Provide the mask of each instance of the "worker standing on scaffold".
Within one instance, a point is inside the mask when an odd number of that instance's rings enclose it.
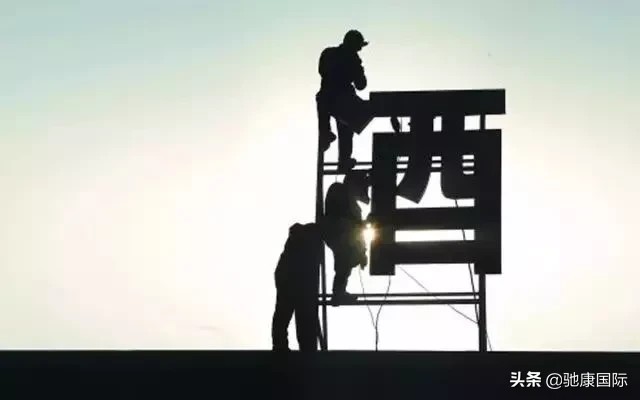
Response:
[[[362,212],[358,201],[368,204],[370,200],[368,190],[370,184],[368,172],[360,170],[351,170],[346,176],[343,183],[336,182],[329,187],[325,201],[325,213],[323,221],[326,231],[326,242],[333,252],[335,273],[332,294],[332,305],[336,306],[346,301],[352,301],[357,299],[357,295],[349,294],[346,290],[349,276],[353,268],[357,266],[363,267],[367,265],[366,243],[363,236],[365,224],[362,218]]]
[[[367,86],[367,79],[358,52],[369,44],[358,30],[350,30],[345,34],[342,44],[336,47],[329,47],[323,50],[319,59],[318,71],[321,76],[321,87],[316,96],[319,132],[321,140],[321,151],[325,152],[336,138],[330,127],[330,116],[335,117],[337,126],[339,151],[338,170],[344,174],[355,166],[356,160],[352,158],[353,138],[354,132],[360,134],[373,118],[368,102],[362,99],[356,94],[356,90],[364,90]],[[391,122],[393,128],[397,133],[400,127],[397,117],[392,117]]]

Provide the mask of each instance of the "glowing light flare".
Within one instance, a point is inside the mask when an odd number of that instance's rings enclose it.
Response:
[[[375,238],[376,234],[375,233],[375,229],[370,225],[372,224],[367,224],[365,229],[363,231],[363,236],[366,243],[369,248],[371,244],[371,243]]]

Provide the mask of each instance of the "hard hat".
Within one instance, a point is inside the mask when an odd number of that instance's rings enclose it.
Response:
[[[366,46],[370,43],[366,41],[365,41],[363,36],[359,31],[355,30],[349,30],[345,35],[343,40],[343,44],[358,46]]]

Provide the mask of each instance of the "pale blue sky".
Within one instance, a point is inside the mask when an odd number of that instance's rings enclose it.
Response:
[[[508,114],[497,123],[503,130],[503,275],[488,278],[488,319],[493,346],[501,350],[639,350],[640,340],[636,238],[640,217],[637,207],[638,140],[640,4],[636,1],[327,1],[323,2],[251,1],[4,1],[0,3],[0,84],[0,186],[0,238],[6,246],[0,254],[0,346],[4,348],[166,348],[265,349],[270,347],[270,320],[275,298],[272,274],[290,223],[313,219],[315,163],[315,113],[313,96],[318,87],[317,58],[323,47],[339,43],[346,29],[359,28],[371,43],[362,53],[372,90],[410,90],[506,88]],[[382,310],[380,349],[473,349],[477,345],[474,327],[446,307]],[[366,309],[331,310],[331,347],[372,349],[373,335]],[[414,270],[429,288],[469,288],[465,268],[436,267]],[[376,121],[356,142],[358,158],[368,159],[371,131],[387,127]],[[397,290],[416,290],[411,281],[399,274],[391,285]],[[387,280],[364,276],[368,290],[384,289]],[[353,274],[349,290],[360,291],[357,273]],[[428,199],[444,202],[432,188]]]

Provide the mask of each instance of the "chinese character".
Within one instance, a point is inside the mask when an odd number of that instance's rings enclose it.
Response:
[[[613,373],[613,381],[612,383],[614,387],[622,387],[627,386],[627,373]]]
[[[610,387],[611,385],[611,373],[597,373],[596,376],[596,383],[597,387]]]
[[[527,382],[527,387],[540,387],[541,385],[541,373],[539,372],[529,372],[528,371],[526,380]]]
[[[581,376],[581,387],[595,387],[595,374],[593,373],[582,373]]]
[[[511,378],[510,383],[513,385],[510,387],[521,386],[519,387],[524,387],[524,382],[525,382],[521,377],[521,372],[519,371],[517,372],[511,372]]]
[[[563,376],[563,386],[566,387],[578,387],[580,386],[579,377],[580,376],[575,373],[564,373]]]

